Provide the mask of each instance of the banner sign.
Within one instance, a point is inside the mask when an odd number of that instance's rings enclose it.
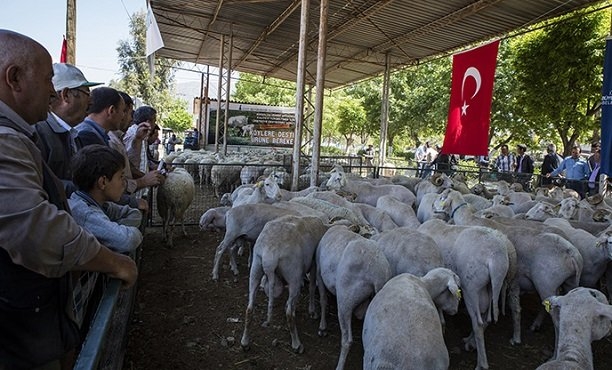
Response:
[[[245,145],[289,147],[293,147],[294,143],[295,115],[295,108],[291,107],[286,107],[238,103],[230,103],[228,115],[227,144],[232,145]],[[217,107],[215,102],[211,102],[209,106],[209,117],[208,142],[214,144],[216,128]],[[221,121],[219,125],[224,125]]]

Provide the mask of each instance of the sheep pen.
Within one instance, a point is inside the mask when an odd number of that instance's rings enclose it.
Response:
[[[309,319],[307,290],[303,288],[296,310],[296,320],[305,349],[304,354],[295,354],[291,349],[284,314],[285,292],[277,299],[271,324],[268,328],[259,327],[266,313],[266,300],[260,299],[256,304],[253,329],[257,334],[249,352],[243,352],[239,343],[244,324],[244,309],[247,302],[249,274],[240,274],[235,283],[227,263],[223,264],[219,282],[214,283],[210,277],[216,247],[223,237],[222,233],[200,231],[198,226],[187,226],[187,238],[181,234],[175,236],[173,249],[166,248],[162,242],[161,227],[147,227],[143,246],[138,291],[128,335],[128,345],[123,369],[138,370],[162,367],[177,370],[210,369],[299,369],[322,370],[335,368],[340,350],[340,336],[335,299],[330,295],[328,325],[328,337],[317,336],[318,320]],[[554,331],[552,321],[547,317],[541,330],[535,333],[527,330],[541,306],[536,296],[522,297],[523,318],[522,322],[523,344],[515,347],[509,344],[512,328],[510,317],[501,315],[499,322],[488,327],[485,335],[490,368],[503,370],[534,369],[548,359],[553,351]],[[462,337],[469,335],[470,323],[464,308],[460,308],[457,315],[447,317],[445,340],[450,355],[450,369],[475,369],[476,353],[463,351]],[[595,369],[612,369],[612,337],[607,337],[592,344]],[[353,319],[354,342],[347,359],[346,369],[361,369],[363,354],[361,339],[362,321]],[[238,261],[242,270],[246,271],[247,257],[245,253]]]

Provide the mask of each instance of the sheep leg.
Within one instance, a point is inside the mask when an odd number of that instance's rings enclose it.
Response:
[[[340,289],[337,296],[338,306],[338,318],[341,334],[341,348],[338,362],[335,370],[340,370],[344,369],[345,362],[349,351],[353,341],[352,332],[352,316],[354,305],[349,303],[353,299],[343,299],[344,294],[340,293]]]
[[[313,259],[312,263],[311,268],[308,273],[309,287],[309,305],[308,307],[309,317],[313,319],[318,319],[318,314],[316,310],[315,303],[315,294],[316,286],[315,273],[316,269],[315,265],[315,261]]]
[[[249,281],[249,296],[247,308],[245,314],[245,325],[243,335],[241,339],[241,347],[246,351],[250,349],[250,340],[249,329],[252,319],[252,314],[257,291],[257,287],[260,280],[262,278],[263,272],[260,259],[256,259],[256,261],[252,267],[251,266]]]
[[[472,327],[472,331],[468,337],[464,339],[465,349],[468,350],[475,348],[477,352],[477,364],[476,369],[489,369],[485,346],[484,333],[487,324],[483,322],[480,307],[488,307],[488,300],[481,300],[479,296],[474,293],[479,291],[476,289],[472,290],[465,289],[465,304],[470,317]]]
[[[215,255],[212,274],[212,279],[217,282],[219,278],[219,268],[221,260],[222,255],[224,254],[228,247],[229,247],[234,243],[235,239],[231,240],[226,236],[219,245],[216,250]]]
[[[327,323],[326,319],[327,311],[327,294],[325,285],[321,276],[321,272],[319,267],[317,264],[316,271],[317,271],[316,278],[320,299],[321,312],[320,317],[320,321],[318,331],[318,335],[321,337],[327,336]]]
[[[281,282],[277,282],[277,277],[275,272],[276,266],[265,266],[264,269],[265,275],[267,276],[268,282],[267,290],[268,294],[268,298],[267,313],[266,320],[262,324],[263,327],[268,327],[272,319],[272,312],[274,304],[275,294],[275,285]]]
[[[543,321],[547,315],[546,311],[545,311],[544,307],[540,307],[538,314],[533,322],[530,327],[530,330],[535,332],[539,330],[541,326]]]
[[[508,297],[509,301],[509,305],[512,317],[513,325],[513,336],[510,342],[512,346],[513,345],[521,344],[521,317],[520,294],[520,289],[517,278],[509,283]]]
[[[289,328],[291,336],[291,346],[294,352],[300,354],[304,352],[304,347],[299,338],[296,324],[295,319],[295,315],[297,298],[300,292],[302,273],[297,274],[295,270],[291,273],[294,275],[291,280],[288,284],[289,290],[289,294],[288,299],[286,305],[286,314],[287,324]]]

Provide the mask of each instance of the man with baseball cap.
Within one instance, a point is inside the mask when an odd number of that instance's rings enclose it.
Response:
[[[50,102],[50,111],[46,120],[39,122],[35,126],[40,138],[39,145],[45,160],[51,169],[64,183],[67,195],[75,190],[71,180],[72,176],[70,168],[71,159],[77,148],[75,141],[76,133],[73,127],[83,121],[86,116],[89,103],[90,87],[100,85],[101,83],[89,82],[78,68],[73,65],[64,63],[53,63],[54,74],[52,81],[56,94],[55,98]]]

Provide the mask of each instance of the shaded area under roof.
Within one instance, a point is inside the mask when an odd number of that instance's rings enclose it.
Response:
[[[329,0],[325,88],[335,88],[381,74],[385,71],[385,54],[389,53],[392,70],[406,66],[483,41],[504,35],[512,31],[601,1],[585,0],[380,0]],[[300,24],[301,0],[152,0],[151,5],[159,26],[165,45],[156,55],[183,61],[214,66],[219,64],[220,36],[233,34],[232,70],[292,81],[296,79]],[[308,46],[306,84],[315,85],[316,73],[320,2],[312,0],[309,15]]]

